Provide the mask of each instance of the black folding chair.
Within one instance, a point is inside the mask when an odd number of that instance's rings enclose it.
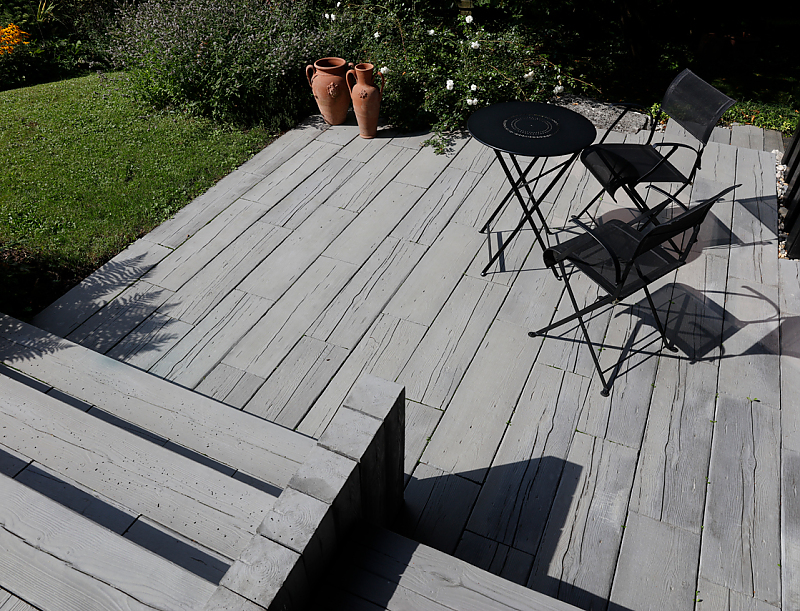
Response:
[[[577,216],[583,216],[605,191],[613,200],[617,190],[621,187],[641,212],[648,212],[649,208],[635,187],[641,184],[657,182],[679,183],[680,187],[672,194],[676,196],[692,182],[697,171],[701,166],[702,154],[716,124],[724,113],[735,101],[719,91],[687,69],[674,79],[667,90],[661,103],[659,116],[650,116],[650,132],[646,144],[606,143],[605,139],[613,128],[630,109],[641,108],[631,104],[619,105],[625,108],[597,144],[588,147],[581,153],[581,161],[602,185],[602,189]],[[683,143],[652,143],[656,125],[661,113],[666,114],[681,126],[699,142],[694,146]],[[694,155],[694,161],[688,173],[684,174],[669,160],[680,149],[691,151]]]
[[[614,374],[606,380],[593,344],[588,333],[583,316],[597,309],[624,299],[640,290],[644,290],[658,329],[666,346],[673,351],[678,350],[666,338],[665,328],[658,314],[647,286],[684,264],[691,249],[697,239],[698,232],[712,205],[739,185],[735,185],[696,205],[681,214],[659,224],[653,222],[654,216],[676,198],[653,186],[668,198],[655,209],[628,223],[615,219],[591,228],[578,220],[573,219],[586,232],[544,251],[544,263],[558,276],[564,279],[575,313],[528,335],[532,337],[540,336],[570,321],[578,320],[603,386],[601,394],[608,397]],[[571,271],[579,270],[602,288],[606,294],[582,309],[578,305],[567,272],[566,263],[571,264]],[[682,234],[688,234],[688,239],[677,239]]]

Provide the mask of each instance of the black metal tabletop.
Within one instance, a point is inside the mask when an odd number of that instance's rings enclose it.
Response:
[[[581,115],[565,107],[536,102],[515,101],[496,104],[481,109],[472,114],[468,121],[468,129],[473,137],[483,144],[501,152],[528,157],[547,157],[574,154],[591,144],[596,136],[596,130],[590,121]]]

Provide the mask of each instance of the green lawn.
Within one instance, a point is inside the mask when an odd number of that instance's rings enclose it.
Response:
[[[144,233],[152,229],[270,142],[271,136],[263,130],[229,130],[202,119],[145,109],[127,94],[123,75],[89,76],[0,93],[0,286],[0,312],[23,318],[29,318]]]

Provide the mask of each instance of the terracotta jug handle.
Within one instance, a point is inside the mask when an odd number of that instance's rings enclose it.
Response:
[[[310,86],[312,86],[312,80],[315,73],[315,68],[313,65],[309,64],[306,68],[306,75]]]
[[[382,94],[385,84],[385,76],[382,72],[378,71],[375,73],[381,77],[381,85],[380,90],[381,94]]]
[[[357,81],[357,75],[355,70],[351,69],[346,74],[346,82],[349,90],[352,96],[352,91]],[[352,76],[352,85],[351,82],[351,74]]]

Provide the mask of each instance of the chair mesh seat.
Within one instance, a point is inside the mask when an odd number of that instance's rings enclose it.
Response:
[[[544,263],[551,268],[558,261],[568,261],[588,276],[609,294],[616,294],[618,298],[622,299],[638,291],[646,284],[667,272],[680,266],[680,259],[668,249],[658,245],[636,257],[636,264],[643,277],[633,269],[625,278],[621,290],[616,275],[616,270],[610,253],[589,234],[583,234],[551,248],[544,253]],[[596,227],[593,232],[617,255],[622,270],[632,260],[645,234],[627,223],[615,219]]]

